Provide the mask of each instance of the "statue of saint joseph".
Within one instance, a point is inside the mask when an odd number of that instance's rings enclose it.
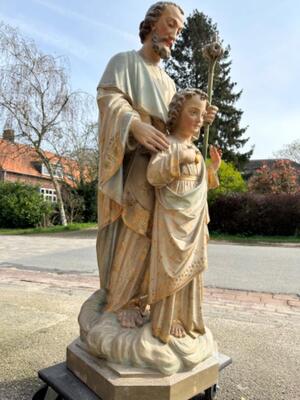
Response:
[[[166,134],[166,123],[169,104],[176,91],[175,83],[159,65],[160,60],[170,58],[172,46],[183,27],[183,10],[173,2],[158,2],[149,9],[140,25],[140,38],[143,45],[139,51],[131,51],[118,54],[111,59],[99,83],[97,99],[99,108],[100,146],[98,209],[98,219],[99,231],[97,241],[97,253],[101,287],[106,293],[106,304],[105,311],[116,313],[122,327],[131,328],[142,326],[145,320],[144,316],[148,298],[149,280],[149,267],[154,205],[154,190],[147,180],[146,173],[151,154],[168,149],[170,143]],[[217,108],[209,105],[205,116],[206,122],[210,123],[214,120]]]
[[[147,169],[156,153],[160,157],[169,152],[174,145],[167,131],[169,105],[176,92],[175,83],[159,65],[161,60],[170,57],[172,47],[184,24],[182,8],[171,2],[159,2],[151,6],[140,26],[141,50],[117,54],[110,60],[99,83],[97,97],[99,109],[99,137],[100,157],[99,170],[97,254],[100,278],[100,288],[83,304],[79,317],[81,337],[91,354],[117,363],[155,369],[167,375],[192,368],[216,351],[216,346],[210,331],[203,325],[201,309],[203,283],[199,268],[183,285],[170,285],[170,278],[163,273],[155,275],[156,265],[152,261],[157,259],[157,266],[163,263],[157,270],[164,271],[166,266],[162,258],[154,256],[164,248],[158,246],[157,222],[153,224],[155,212],[155,188],[147,178]],[[218,108],[207,103],[203,123],[212,123]],[[178,329],[178,315],[186,315]]]

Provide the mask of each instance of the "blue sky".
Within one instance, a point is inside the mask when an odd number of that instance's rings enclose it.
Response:
[[[250,125],[245,135],[250,137],[249,146],[255,145],[254,158],[269,158],[284,145],[300,138],[300,3],[296,0],[253,0],[249,1],[233,0],[178,0],[187,15],[196,8],[208,15],[217,23],[221,38],[231,46],[232,71],[231,76],[233,81],[237,82],[238,89],[243,89],[243,94],[237,106],[244,110],[242,126]],[[110,57],[118,52],[133,49],[139,49],[138,26],[148,8],[154,1],[125,0],[91,0],[87,1],[77,0],[0,0],[0,20],[18,27],[27,36],[32,37],[43,51],[60,55],[66,55],[70,61],[71,76],[73,89],[82,89],[94,94],[98,82]]]

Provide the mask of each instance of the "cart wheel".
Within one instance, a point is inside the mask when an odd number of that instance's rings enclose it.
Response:
[[[216,384],[205,390],[204,395],[204,396],[203,400],[212,400],[214,399],[216,395],[218,390],[219,390],[219,386]]]
[[[48,385],[44,384],[46,385],[44,385],[33,395],[32,400],[44,400],[47,393],[48,387]]]
[[[46,384],[45,384],[36,392],[32,398],[32,400],[45,400],[48,398],[49,398],[49,394],[48,389],[52,392],[52,389]],[[64,398],[60,395],[58,393],[56,398],[55,396],[55,400],[64,400]],[[54,399],[52,394],[51,399]],[[53,392],[54,394],[57,392]],[[51,396],[51,393],[50,394]],[[47,395],[48,393],[48,396]]]

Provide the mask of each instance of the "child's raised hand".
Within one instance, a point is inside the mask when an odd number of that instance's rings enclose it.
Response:
[[[209,152],[210,150],[210,156],[212,164],[214,171],[217,171],[219,168],[221,164],[222,151],[221,149],[214,146],[210,145]]]

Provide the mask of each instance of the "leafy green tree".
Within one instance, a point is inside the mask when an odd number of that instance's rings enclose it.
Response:
[[[244,192],[247,190],[247,186],[240,173],[234,165],[233,163],[228,163],[222,160],[221,165],[218,171],[218,174],[220,185],[219,187],[208,192],[208,201],[210,205],[217,198],[221,195],[223,195],[235,192]]]
[[[222,148],[223,152],[223,158],[227,161],[233,162],[236,166],[241,167],[252,155],[253,149],[247,152],[241,152],[241,148],[247,143],[248,139],[243,137],[247,128],[240,127],[240,122],[243,112],[242,110],[236,108],[235,104],[240,98],[242,91],[235,91],[236,83],[231,81],[230,75],[231,65],[232,62],[229,60],[230,46],[227,46],[222,58],[216,66],[215,71],[213,99],[213,104],[219,107],[219,112],[214,123],[210,129],[210,133],[209,144],[216,144]],[[207,92],[208,70],[208,65],[202,54],[202,50],[203,46],[211,41],[214,34],[218,34],[217,25],[213,23],[210,18],[197,10],[195,10],[187,19],[182,33],[176,42],[173,53],[173,57],[166,62],[165,66],[166,70],[176,83],[178,89],[183,89],[189,87],[193,87],[201,89]],[[201,135],[198,145],[202,146],[203,135]]]

